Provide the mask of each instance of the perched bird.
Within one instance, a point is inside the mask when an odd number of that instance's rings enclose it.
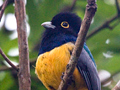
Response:
[[[45,32],[43,33],[38,57],[36,63],[35,72],[41,81],[48,90],[57,90],[60,83],[62,79],[61,77],[63,72],[64,72],[69,61],[73,49],[75,45],[75,40],[76,42],[77,37],[81,24],[81,20],[76,14],[68,12],[62,12],[53,17],[53,18],[50,22],[46,22],[42,23],[42,26],[46,28]],[[78,60],[76,67],[74,71],[70,82],[67,90],[101,90],[101,86],[97,71],[95,62],[92,55],[87,46],[85,42],[84,41],[84,46]]]

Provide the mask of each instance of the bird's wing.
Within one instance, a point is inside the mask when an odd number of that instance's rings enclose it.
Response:
[[[80,56],[78,60],[78,62],[77,67],[79,71],[83,77],[85,81],[88,88],[88,90],[101,90],[101,85],[98,75],[97,70],[94,64],[94,63],[89,55],[85,49],[83,48]]]

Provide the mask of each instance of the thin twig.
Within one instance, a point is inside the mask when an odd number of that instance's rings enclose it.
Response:
[[[91,30],[93,31],[89,33],[86,38],[88,39],[99,32],[100,31],[106,28],[113,29],[114,25],[112,28],[108,25],[120,17],[120,9],[119,5],[118,0],[115,0],[116,4],[117,11],[117,15],[114,16],[105,22],[100,26],[97,28],[93,30]],[[115,26],[117,26],[116,24]]]
[[[119,19],[118,21],[114,23],[111,27],[111,29],[114,29],[118,24],[119,26],[120,21]]]
[[[118,82],[112,90],[120,90],[120,79]]]
[[[107,83],[113,79],[113,76],[118,75],[116,74],[120,73],[120,70],[114,73],[108,78],[105,79],[101,81],[102,86],[103,85]],[[98,72],[98,74],[99,74],[99,73]]]
[[[113,22],[114,21],[119,18],[118,14],[114,16],[105,22],[100,26],[97,28],[93,30],[88,34],[86,38],[88,39],[99,32],[100,31],[106,28],[109,28],[109,24]]]
[[[5,9],[7,5],[9,0],[5,0],[2,6],[0,13],[0,22],[1,20],[1,19],[3,15]]]
[[[13,69],[12,67],[2,66],[0,67],[0,71],[14,70]],[[36,59],[32,60],[30,60],[30,66],[31,68],[35,65]],[[19,65],[15,66],[18,67],[19,67]]]
[[[11,67],[17,71],[18,71],[18,69],[9,59],[4,53],[0,47],[0,53],[2,56]]]
[[[0,8],[1,11],[3,5],[1,5]]]
[[[74,10],[76,3],[77,0],[73,0],[71,5],[69,6],[64,7],[61,11],[62,12],[66,12],[67,11],[72,12]]]
[[[1,66],[0,69],[0,71],[5,71],[14,70],[14,68],[5,66]],[[18,64],[16,67],[18,68]]]
[[[71,12],[74,8],[76,4],[76,1],[78,0],[73,0],[72,4],[70,8],[70,10]]]
[[[2,66],[0,67],[0,71],[2,71],[13,70],[13,68],[12,67]]]
[[[78,37],[76,42],[75,45],[74,49],[72,53],[72,55],[70,59],[68,65],[67,63],[67,68],[64,75],[63,79],[60,84],[58,90],[67,90],[68,85],[67,85],[70,79],[70,77],[73,73],[76,65],[77,63],[77,61],[81,52],[81,50],[82,50],[86,35],[90,25],[92,19],[95,14],[97,7],[95,0],[88,0],[88,5],[86,7],[85,15],[83,21],[81,25],[80,32],[78,33]]]
[[[14,3],[14,0],[8,0],[8,2],[7,6]],[[1,5],[0,7],[0,11],[2,9],[3,5]]]
[[[120,14],[120,9],[119,5],[118,0],[115,0],[117,12],[119,16]]]

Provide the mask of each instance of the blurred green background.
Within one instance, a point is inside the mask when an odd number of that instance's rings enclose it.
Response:
[[[87,40],[86,39],[87,44],[93,55],[96,62],[99,73],[99,75],[102,82],[105,78],[110,78],[110,80],[106,85],[102,85],[102,90],[111,90],[118,81],[120,78],[120,72],[119,74],[120,68],[120,26],[119,21],[120,23],[119,18],[118,19],[111,23],[110,26],[112,26],[117,25],[111,30],[108,28],[106,28],[96,34]],[[27,28],[29,45],[30,61],[32,62],[31,65],[31,86],[32,90],[46,90],[46,89],[38,79],[36,75],[35,76],[35,71],[34,67],[35,65],[34,61],[36,60],[38,53],[38,51],[40,40],[41,35],[44,30],[44,29],[41,25],[42,22],[49,21],[51,20],[53,16],[60,12],[62,10],[68,10],[71,5],[72,5],[73,1],[74,0],[29,0],[26,2],[27,24]],[[16,22],[14,14],[15,13],[13,3],[6,8],[5,13],[0,24],[0,46],[4,52],[15,65],[17,65],[19,61],[18,60],[19,56],[18,55],[18,42],[16,28]],[[88,34],[94,29],[100,26],[107,20],[108,20],[117,14],[116,6],[115,4],[115,0],[97,0],[98,9],[93,20],[90,28]],[[6,69],[6,66],[9,67],[4,60],[0,54],[0,90],[17,90],[19,89],[18,85],[17,74],[14,70],[3,70],[4,66]],[[72,11],[78,15],[83,19],[87,2],[86,0],[77,0],[75,6]],[[0,4],[2,4],[2,0],[0,0]],[[120,1],[118,0],[118,1],[120,5]]]

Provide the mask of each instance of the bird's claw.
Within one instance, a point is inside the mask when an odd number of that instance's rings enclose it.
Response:
[[[71,85],[73,83],[75,86],[75,82],[73,78],[73,75],[71,75],[70,77],[69,75],[69,80],[68,85]],[[64,79],[63,78],[65,73],[63,72],[61,77],[61,81],[62,79],[64,83]]]

